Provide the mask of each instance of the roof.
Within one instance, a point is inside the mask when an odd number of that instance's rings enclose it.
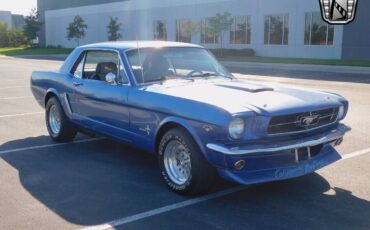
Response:
[[[112,48],[125,50],[129,49],[140,48],[152,48],[173,47],[191,47],[204,48],[202,47],[194,44],[177,42],[159,41],[116,41],[114,42],[108,42],[96,43],[82,46],[79,48]]]

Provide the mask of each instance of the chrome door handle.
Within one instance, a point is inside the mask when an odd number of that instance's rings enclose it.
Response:
[[[73,86],[77,87],[83,85],[83,83],[77,82],[73,82]]]

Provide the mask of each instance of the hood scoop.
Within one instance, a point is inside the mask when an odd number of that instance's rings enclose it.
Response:
[[[256,93],[268,91],[274,91],[274,89],[269,87],[266,87],[258,85],[240,84],[214,84],[219,87],[229,88],[231,89],[243,91],[252,93]]]

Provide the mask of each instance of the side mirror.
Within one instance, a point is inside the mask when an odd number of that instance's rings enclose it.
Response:
[[[107,82],[109,84],[113,85],[117,85],[116,79],[117,77],[114,73],[110,72],[105,76],[106,83]]]

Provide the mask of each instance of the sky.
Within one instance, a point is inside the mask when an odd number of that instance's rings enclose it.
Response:
[[[3,10],[10,11],[14,14],[19,14],[28,15],[30,11],[32,8],[36,8],[37,4],[37,0],[0,0],[0,11]]]

